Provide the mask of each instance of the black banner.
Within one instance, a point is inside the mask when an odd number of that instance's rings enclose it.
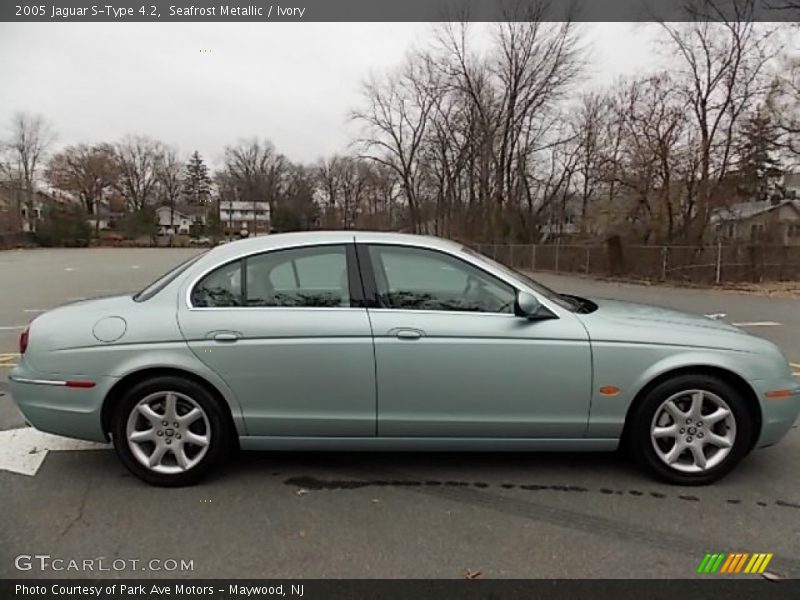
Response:
[[[579,600],[584,598],[594,600],[620,600],[626,598],[646,598],[650,600],[674,600],[678,598],[697,600],[787,600],[800,598],[800,580],[769,581],[764,579],[733,578],[716,578],[689,580],[362,580],[172,580],[93,580],[89,579],[55,580],[0,580],[0,595],[2,599],[79,600],[90,598],[102,600],[158,600],[175,599],[242,600],[256,598],[291,598],[295,600],[439,600],[453,598],[460,600]]]
[[[800,3],[796,0],[398,0],[390,1],[368,0],[297,0],[293,2],[277,3],[261,0],[100,0],[96,2],[76,0],[39,1],[35,0],[4,0],[0,5],[0,21],[15,22],[257,22],[285,21],[340,22],[519,21],[562,21],[607,22],[720,20],[737,21],[796,21],[800,19]]]

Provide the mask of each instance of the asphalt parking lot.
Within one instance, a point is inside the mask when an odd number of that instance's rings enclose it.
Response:
[[[774,552],[769,570],[785,577],[800,577],[800,431],[796,426],[779,445],[755,452],[723,481],[706,488],[680,488],[659,484],[615,454],[444,454],[244,453],[200,486],[180,489],[152,488],[131,477],[109,449],[50,451],[34,476],[3,471],[13,450],[8,433],[24,425],[6,387],[7,372],[14,362],[18,331],[39,312],[71,300],[137,289],[198,250],[159,249],[0,251],[0,577],[172,576],[209,577],[386,577],[391,578],[528,577],[691,577],[706,552]],[[730,320],[779,344],[793,363],[800,364],[800,300],[701,290],[616,284],[541,274],[540,279],[560,291],[654,303],[698,313],[727,313]],[[15,556],[38,554],[69,560],[126,560],[124,569],[108,572],[20,571],[15,568]],[[192,561],[191,571],[141,570],[150,559]]]

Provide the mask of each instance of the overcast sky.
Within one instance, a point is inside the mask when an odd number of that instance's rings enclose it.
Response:
[[[177,147],[184,154],[197,149],[213,164],[219,164],[224,146],[254,136],[270,138],[279,150],[295,161],[313,161],[322,156],[343,151],[357,128],[347,120],[348,111],[359,102],[359,84],[372,72],[398,65],[409,48],[429,41],[432,25],[406,23],[154,24],[40,23],[12,24],[3,22],[0,26],[0,126],[5,137],[10,116],[19,110],[42,114],[54,125],[60,145],[84,142],[115,141],[129,133],[147,134]],[[588,71],[591,82],[608,83],[618,76],[653,68],[652,26],[629,23],[594,23],[581,25],[591,61]]]

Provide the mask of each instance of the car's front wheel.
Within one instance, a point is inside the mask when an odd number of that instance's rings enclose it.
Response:
[[[201,479],[221,458],[230,445],[230,435],[224,413],[215,398],[202,386],[191,380],[170,376],[163,376],[144,381],[127,390],[116,407],[112,420],[112,436],[116,452],[125,466],[138,477],[153,485],[172,486],[192,485]]]
[[[671,483],[686,485],[702,485],[716,481],[728,473],[750,450],[753,430],[748,408],[740,393],[724,380],[708,375],[684,375],[662,382],[650,391],[632,414],[630,448],[639,461],[647,466],[661,478]]]

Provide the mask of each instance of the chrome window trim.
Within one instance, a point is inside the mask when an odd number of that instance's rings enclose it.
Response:
[[[345,249],[345,257],[347,261],[346,249],[348,244],[354,244],[354,238],[347,241],[340,241],[308,244],[308,242],[292,244],[266,249],[253,250],[221,261],[203,271],[200,275],[190,280],[185,292],[185,298],[186,308],[191,311],[208,310],[231,310],[254,309],[283,309],[312,310],[339,310],[346,309],[365,310],[359,307],[348,306],[344,307],[301,307],[279,306],[243,306],[221,307],[194,307],[191,301],[191,292],[200,280],[216,270],[234,262],[246,259],[253,256],[288,250],[329,246],[339,246]]]
[[[385,239],[376,239],[368,234],[357,234],[341,240],[311,243],[307,242],[294,242],[267,249],[257,249],[218,261],[190,280],[184,294],[185,309],[192,311],[213,310],[240,310],[244,309],[259,310],[289,309],[294,310],[368,310],[364,307],[263,307],[253,306],[231,307],[194,307],[191,302],[191,291],[201,279],[213,271],[227,264],[257,255],[284,250],[325,246],[346,246],[350,244],[402,246],[441,252],[463,261],[487,273],[517,290],[524,290],[536,296],[540,303],[561,319],[570,312],[545,298],[523,281],[508,277],[504,272],[498,272],[491,266],[475,260],[473,256],[460,252],[458,248],[451,248],[440,246],[432,246],[421,241],[406,239],[399,241]],[[458,314],[518,317],[512,313],[490,313],[474,311],[425,311],[438,314]],[[369,310],[398,310],[406,312],[424,312],[399,309],[370,308]]]
[[[503,313],[480,311],[454,311],[426,309],[420,310],[404,308],[395,308],[369,307],[367,311],[376,311],[396,313],[415,314],[457,315],[466,316],[485,316],[503,318],[513,318],[518,319],[521,318],[513,313]]]
[[[343,307],[309,307],[299,306],[295,307],[291,306],[242,306],[220,307],[197,307],[191,306],[186,309],[192,311],[207,311],[211,310],[220,311],[232,311],[255,310],[261,311],[266,310],[319,311],[334,311],[338,312],[345,311],[363,311],[367,309],[363,307],[341,306]]]
[[[516,291],[524,290],[534,295],[539,301],[544,306],[559,318],[563,318],[565,310],[543,297],[523,281],[509,278],[505,273],[496,271],[493,267],[476,260],[469,254],[460,252],[457,248],[453,250],[442,247],[432,247],[423,243],[383,241],[370,241],[366,235],[366,239],[360,239],[357,235],[356,240],[357,245],[361,244],[365,246],[378,245],[414,248],[445,254],[456,260],[460,260],[506,284]],[[449,314],[495,316],[508,316],[516,318],[521,318],[513,313],[503,313],[480,311],[469,311],[421,310],[375,307],[370,307],[369,310],[398,311],[410,313]]]

